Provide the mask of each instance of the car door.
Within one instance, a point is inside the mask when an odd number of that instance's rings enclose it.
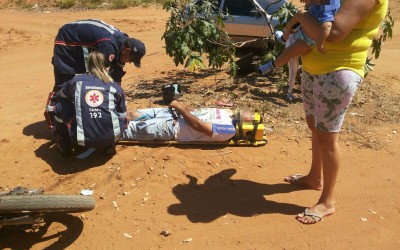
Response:
[[[220,9],[224,15],[224,22],[226,31],[234,41],[243,41],[255,39],[262,37],[268,37],[271,33],[269,26],[265,18],[256,7],[252,0],[222,0],[221,4]]]

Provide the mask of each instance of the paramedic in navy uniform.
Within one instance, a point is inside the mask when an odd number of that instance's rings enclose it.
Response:
[[[88,67],[89,73],[77,76],[66,82],[64,86],[59,93],[56,106],[56,126],[58,137],[58,148],[64,157],[69,157],[72,153],[73,143],[86,148],[104,149],[107,154],[115,154],[115,142],[118,141],[127,126],[126,109],[126,103],[123,90],[119,84],[113,81],[107,71],[109,63],[108,59],[101,53],[96,51],[89,54],[88,61]]]
[[[77,74],[83,74],[88,72],[87,64],[87,60],[89,53],[95,50],[99,51],[105,55],[111,63],[109,73],[116,83],[121,84],[122,77],[127,73],[123,69],[126,63],[134,63],[135,67],[140,67],[140,61],[146,52],[144,43],[137,39],[131,38],[125,33],[114,27],[99,20],[89,20],[76,21],[63,25],[59,30],[55,40],[52,62],[54,67],[55,85],[53,91],[58,91],[62,88],[62,84],[71,79]]]

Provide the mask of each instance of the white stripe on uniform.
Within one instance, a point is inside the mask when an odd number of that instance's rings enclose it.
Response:
[[[76,84],[75,95],[75,104],[76,112],[77,132],[77,141],[78,145],[83,146],[85,146],[85,139],[84,134],[82,117],[81,100],[81,95],[82,81],[78,81]]]
[[[93,20],[83,20],[81,21],[71,22],[71,24],[88,24],[96,26],[102,28],[106,29],[109,33],[114,34],[117,29],[103,22],[101,22]]]
[[[121,132],[121,130],[119,122],[119,118],[115,112],[113,112],[115,109],[115,101],[114,103],[116,90],[115,88],[110,86],[109,99],[109,108],[111,115],[112,122],[114,135],[114,141],[120,140],[119,139]]]

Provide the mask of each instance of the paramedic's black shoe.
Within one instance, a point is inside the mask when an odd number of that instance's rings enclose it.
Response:
[[[105,149],[104,153],[109,156],[114,156],[116,154],[116,150],[115,145],[109,145],[105,147]]]
[[[72,156],[72,152],[71,141],[67,139],[60,139],[58,143],[57,142],[57,147],[59,151],[64,158],[68,158]]]
[[[51,143],[56,143],[57,141],[58,135],[56,129],[54,128],[56,127],[52,128],[50,132],[51,134]]]

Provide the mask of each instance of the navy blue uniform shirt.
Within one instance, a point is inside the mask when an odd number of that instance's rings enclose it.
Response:
[[[78,75],[66,83],[61,91],[60,96],[69,100],[73,105],[67,104],[63,105],[63,120],[67,125],[71,138],[76,139],[78,145],[89,147],[100,147],[107,146],[116,142],[127,127],[126,108],[126,102],[123,90],[117,83],[105,83],[94,75],[88,74],[86,75]]]
[[[82,74],[87,72],[86,64],[89,53],[94,50],[102,52],[108,59],[111,54],[115,54],[115,59],[111,62],[110,69],[110,76],[117,82],[121,82],[121,79],[124,74],[122,69],[124,65],[118,62],[119,60],[120,53],[129,37],[118,29],[99,20],[87,20],[82,20],[69,23],[61,27],[55,39],[54,51],[52,61],[55,72],[66,74]]]

